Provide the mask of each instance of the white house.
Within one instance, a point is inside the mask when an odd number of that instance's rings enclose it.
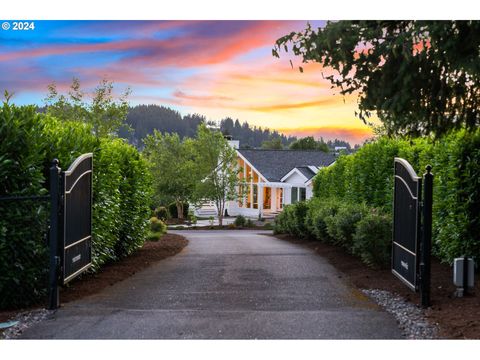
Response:
[[[238,153],[238,166],[244,170],[239,175],[239,183],[245,181],[246,186],[238,186],[238,201],[230,201],[227,206],[228,215],[233,216],[241,215],[253,218],[274,216],[280,212],[285,205],[308,199],[312,197],[313,186],[312,181],[319,169],[331,165],[335,160],[335,156],[321,151],[307,150],[274,150],[252,149],[238,149],[238,143],[231,143]]]

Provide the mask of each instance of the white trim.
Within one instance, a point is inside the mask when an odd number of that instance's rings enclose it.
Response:
[[[93,157],[93,153],[85,153],[87,154],[83,154],[77,158],[75,160],[65,172],[64,170],[65,175],[71,175],[71,174],[79,164],[80,163],[85,159],[87,158],[91,158]]]
[[[243,159],[245,163],[247,163],[252,169],[253,170],[258,173],[259,177],[261,177],[265,182],[269,181],[261,174],[261,172],[256,169],[245,157],[241,154],[239,150],[236,150],[239,157]]]
[[[262,186],[266,187],[279,188],[291,188],[293,185],[289,183],[277,182],[264,182]]]
[[[319,169],[319,167],[313,166],[308,166],[309,169],[316,174],[318,173]]]
[[[305,179],[304,183],[308,181],[309,180],[304,174],[299,171],[297,167],[294,168],[279,180],[282,182],[283,182],[289,177],[295,173],[295,172]]]
[[[417,175],[411,164],[404,159],[403,158],[395,157],[393,162],[397,162],[402,164],[406,169],[409,174],[413,180],[417,180],[421,178],[418,176]]]

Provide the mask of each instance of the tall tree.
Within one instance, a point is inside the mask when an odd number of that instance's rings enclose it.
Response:
[[[463,127],[474,129],[480,125],[480,21],[339,21],[327,23],[324,28],[313,29],[309,23],[304,31],[291,33],[278,39],[272,51],[277,58],[281,49],[288,51],[289,46],[295,55],[301,56],[304,63],[317,62],[335,71],[327,79],[344,94],[359,93],[359,118],[368,123],[373,111],[384,124],[388,134],[398,133],[413,136],[433,134],[439,136],[453,129]]]
[[[163,134],[155,129],[153,134],[147,136],[144,140],[145,147],[143,153],[149,161],[154,181],[155,195],[154,201],[159,204],[175,201],[179,219],[183,219],[183,204],[192,200],[199,177],[195,176],[198,172],[198,166],[194,159],[194,154],[195,148],[193,139],[185,139],[182,141],[177,133],[169,134],[167,133]]]
[[[311,136],[307,137],[305,137],[297,140],[292,143],[289,148],[292,150],[318,150],[329,153],[329,148],[328,146],[323,140],[317,141]]]
[[[225,208],[227,201],[236,200],[236,187],[238,184],[238,174],[240,170],[238,166],[236,151],[230,146],[223,136],[221,132],[208,129],[205,124],[201,124],[198,128],[197,136],[195,142],[196,163],[198,167],[201,181],[197,183],[196,197],[197,201],[204,200],[209,200],[214,202],[217,208],[217,213],[220,225],[223,225],[223,220]]]
[[[282,142],[280,138],[272,138],[274,139],[263,141],[261,147],[263,149],[279,150],[284,148]]]
[[[59,94],[56,84],[52,83],[48,85],[48,94],[45,100],[46,112],[62,120],[82,121],[91,124],[96,137],[116,136],[121,128],[125,123],[128,111],[128,97],[130,93],[130,89],[128,89],[121,95],[117,98],[113,92],[113,82],[106,79],[101,80],[91,96],[86,98],[85,93],[81,88],[79,79],[74,78],[67,94]]]

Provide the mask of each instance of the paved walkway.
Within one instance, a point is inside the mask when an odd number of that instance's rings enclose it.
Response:
[[[394,319],[375,305],[358,291],[345,284],[333,267],[309,249],[268,236],[268,232],[239,230],[215,231],[177,231],[191,240],[189,244],[179,255],[167,259],[107,289],[99,294],[65,305],[50,319],[37,324],[23,333],[23,338],[92,339],[112,338],[117,339],[172,339],[184,338],[215,339],[337,339],[354,338],[365,339],[400,338],[401,334]]]

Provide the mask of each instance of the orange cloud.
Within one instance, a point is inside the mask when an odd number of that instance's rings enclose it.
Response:
[[[325,127],[320,126],[318,127],[290,128],[277,129],[277,130],[286,134],[295,136],[300,137],[313,136],[318,139],[318,138],[322,137],[326,140],[332,140],[336,138],[341,139],[347,140],[352,144],[359,144],[363,143],[367,139],[373,137],[373,133],[371,128],[366,127],[356,128],[334,127],[333,126]]]
[[[248,108],[251,110],[263,112],[268,112],[282,110],[294,109],[310,107],[317,106],[326,106],[331,105],[336,103],[335,99],[329,98],[321,99],[306,102],[279,104],[263,106],[252,107]]]
[[[233,98],[232,97],[222,96],[199,95],[192,95],[186,94],[183,92],[178,90],[173,93],[173,97],[184,99],[198,101],[202,101],[223,100],[233,100]]]

